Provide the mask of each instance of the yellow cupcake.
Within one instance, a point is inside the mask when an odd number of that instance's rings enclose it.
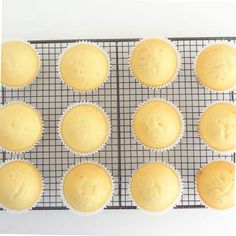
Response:
[[[42,120],[40,115],[37,110],[28,104],[23,103],[19,102],[15,102],[7,104],[0,108],[0,145],[5,149],[11,152],[22,152],[26,151],[30,149],[38,142],[41,137],[42,133]]]
[[[197,58],[195,67],[197,79],[199,80],[201,84],[209,88],[216,91],[226,91],[235,88],[236,84],[236,48],[232,46],[219,43],[207,47],[203,49]]]
[[[222,102],[216,103],[211,105],[205,110],[201,116],[199,123],[199,132],[200,136],[207,145],[211,148],[219,152],[233,152],[236,148],[236,105],[229,103]]]
[[[67,172],[65,176],[63,181],[62,190],[63,196],[69,207],[80,212],[86,213],[90,213],[95,212],[105,207],[108,203],[112,195],[112,187],[113,185],[112,180],[109,174],[101,165],[94,163],[83,163],[75,166]]]
[[[63,80],[69,87],[74,89],[80,92],[84,92],[96,89],[102,84],[104,83],[108,76],[109,72],[109,60],[103,51],[96,46],[92,45],[88,43],[79,43],[68,49],[64,52],[60,60],[59,70]]]
[[[161,87],[168,84],[176,75],[178,71],[179,64],[178,55],[176,50],[173,45],[165,40],[161,39],[148,39],[142,41],[136,45],[131,54],[130,58],[130,62],[131,70],[137,80],[143,84],[147,86],[154,87]]]
[[[60,134],[63,141],[69,149],[81,155],[91,154],[89,153],[95,152],[102,148],[109,136],[110,130],[110,126],[108,118],[102,110],[102,109],[92,104],[86,103],[80,103],[74,105],[67,110],[63,116],[60,122]]]
[[[234,207],[234,194],[235,168],[235,164],[225,161],[216,161],[207,165],[200,170],[199,170],[197,174],[196,185],[198,193],[202,201],[208,206],[215,209],[226,209]]]
[[[130,191],[133,199],[138,206],[143,209],[152,212],[158,212],[166,210],[174,206],[180,196],[181,192],[181,182],[180,178],[175,170],[169,166],[163,163],[150,162],[140,167],[132,176],[130,184]]]
[[[136,112],[133,119],[133,131],[136,137],[142,144],[151,149],[158,150],[166,149],[171,147],[176,144],[179,140],[182,134],[183,127],[182,120],[181,116],[179,112],[174,106],[170,104],[165,101],[159,100],[150,100],[141,105]]]
[[[18,160],[15,160],[10,162],[3,165],[0,169],[0,203],[6,208],[10,210],[19,211],[26,210],[32,208],[36,204],[40,197],[43,189],[43,183],[41,174],[36,167],[31,164],[27,162]]]
[[[2,45],[1,78],[2,84],[8,87],[15,88],[23,87],[29,84],[35,79],[37,74],[39,70],[39,64],[40,62],[39,57],[35,50],[28,44],[24,42],[18,41],[9,41]]]

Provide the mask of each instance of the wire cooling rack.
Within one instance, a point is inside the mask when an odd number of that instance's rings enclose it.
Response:
[[[236,97],[236,92],[222,93],[210,92],[198,84],[194,76],[193,65],[194,59],[198,50],[208,43],[218,40],[226,40],[236,43],[236,37],[229,37],[225,38],[169,38],[176,44],[182,59],[182,68],[176,80],[168,87],[154,90],[143,87],[133,79],[129,71],[128,58],[131,49],[139,39],[117,39],[89,40],[97,43],[108,52],[111,62],[111,71],[109,80],[98,90],[82,95],[69,89],[61,82],[56,69],[57,61],[62,51],[70,44],[80,40],[69,40],[31,41],[40,54],[42,64],[39,76],[30,86],[16,90],[1,88],[0,104],[15,100],[25,101],[32,104],[41,112],[44,122],[44,134],[42,140],[33,150],[21,155],[10,154],[3,151],[0,152],[0,162],[14,158],[21,157],[34,163],[42,171],[45,182],[45,187],[43,197],[34,210],[67,209],[63,203],[60,194],[60,186],[62,174],[72,165],[85,159],[70,153],[61,143],[57,133],[57,125],[63,110],[75,102],[88,101],[96,103],[103,107],[110,117],[112,126],[112,135],[105,148],[90,158],[103,164],[111,171],[115,181],[115,192],[108,209],[136,209],[128,194],[128,185],[131,174],[139,165],[150,160],[163,160],[173,165],[181,174],[184,186],[184,192],[180,202],[175,208],[198,208],[202,207],[194,188],[194,180],[197,170],[207,162],[217,159],[227,159],[235,162],[235,154],[229,155],[222,155],[216,154],[206,148],[202,143],[197,133],[197,122],[202,109],[212,102],[220,100],[234,101]],[[182,141],[172,150],[160,153],[156,153],[145,149],[135,141],[131,132],[131,116],[138,105],[145,100],[154,97],[166,99],[176,104],[183,114],[186,124],[186,130]]]

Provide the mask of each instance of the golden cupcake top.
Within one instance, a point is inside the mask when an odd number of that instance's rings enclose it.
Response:
[[[4,208],[11,210],[18,211],[26,210],[32,208],[36,204],[40,197],[43,189],[43,184],[42,177],[39,171],[33,165],[29,163],[24,161],[15,160],[10,162],[3,165],[0,169],[0,204],[2,204]]]
[[[216,103],[211,105],[205,110],[201,116],[199,123],[199,132],[200,136],[203,140],[209,146],[213,149],[219,152],[233,152],[236,148],[236,105],[229,103],[223,102],[219,102],[221,103]]]
[[[130,62],[131,70],[137,80],[143,84],[147,86],[154,87],[160,87],[169,83],[175,76],[178,70],[179,65],[178,56],[176,51],[173,45],[169,42],[165,40],[161,39],[147,39],[138,43],[133,50],[130,57]]]
[[[151,149],[159,150],[169,148],[177,142],[181,135],[183,127],[182,120],[180,114],[174,106],[170,104],[165,101],[159,100],[150,100],[145,103],[139,107],[134,116],[133,121],[133,130],[137,139],[145,146]]]
[[[40,62],[39,57],[35,50],[28,43],[19,41],[9,41],[1,45],[2,49],[1,72],[1,83],[7,87],[16,88],[23,87],[31,83],[35,79],[37,74],[39,70]]]
[[[84,92],[96,89],[105,82],[109,73],[109,60],[105,54],[101,49],[94,45],[87,43],[79,43],[65,50],[61,57],[60,62],[59,69],[61,76],[63,80],[69,87],[74,89],[80,92]]]
[[[108,138],[110,130],[110,126],[108,118],[102,110],[98,107],[92,104],[80,103],[69,108],[63,116],[61,120],[60,127],[60,131],[63,142],[72,150],[77,153],[82,154],[89,154],[98,150],[104,145]]]
[[[83,163],[75,166],[67,172],[64,178],[62,189],[63,195],[67,203],[71,208],[80,212],[89,213],[95,212],[103,208],[109,201],[111,197],[112,193],[112,186],[113,186],[111,177],[108,173],[101,165],[93,163]]]
[[[201,84],[213,90],[218,91],[222,91],[234,89],[236,85],[236,48],[230,45],[219,43],[208,46],[202,50],[197,58],[196,63],[196,75]]]
[[[130,191],[133,199],[138,206],[143,209],[152,212],[158,212],[163,211],[168,209],[174,205],[178,199],[181,193],[181,181],[175,170],[169,166],[163,163],[158,163],[152,162],[144,165],[139,168],[132,176],[130,184]]]
[[[202,201],[208,206],[212,208],[221,210],[235,207],[234,206],[234,196],[235,188],[234,190],[235,182],[235,164],[225,161],[216,161],[209,164],[204,167],[197,173],[197,177],[196,182],[197,190]]]
[[[26,151],[34,146],[39,140],[42,134],[42,120],[40,115],[37,110],[28,104],[19,102],[10,103],[0,107],[0,146],[7,150],[11,152],[22,152]]]

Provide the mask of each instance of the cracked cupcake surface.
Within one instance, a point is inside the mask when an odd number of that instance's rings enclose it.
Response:
[[[169,41],[161,39],[147,39],[138,43],[133,50],[130,57],[130,64],[131,70],[137,80],[143,84],[147,86],[154,87],[161,87],[169,83],[175,76],[178,70],[179,65],[178,56],[176,51]]]
[[[199,123],[199,132],[200,136],[205,142],[208,145],[213,149],[219,152],[233,152],[236,148],[236,105],[229,103],[222,102],[216,103],[211,105],[205,110],[201,116]]]
[[[153,162],[142,165],[137,171],[136,170],[132,176],[130,184],[130,191],[133,199],[138,206],[143,209],[149,211],[154,212],[158,212],[163,211],[173,206],[177,201],[181,191],[181,181],[174,169],[167,165],[163,163],[157,163]]]
[[[199,195],[202,200],[206,205],[216,209],[226,209],[234,207],[234,193],[235,171],[235,165],[232,163],[223,160],[221,161],[216,161],[209,164],[202,168],[197,174],[196,186]]]
[[[133,130],[137,138],[142,144],[151,149],[158,150],[166,149],[173,145],[177,141],[181,134],[183,127],[182,121],[180,115],[174,106],[165,101],[159,100],[150,100],[141,105],[135,113],[133,120]]]
[[[218,91],[226,91],[235,88],[236,84],[236,48],[231,45],[221,43],[218,43],[208,46],[201,51],[196,60],[196,65],[195,69],[197,78],[201,84],[213,90]]]
[[[109,201],[112,194],[112,179],[108,173],[103,167],[98,164],[94,163],[82,163],[75,166],[67,172],[64,178],[62,187],[62,191],[64,198],[69,206],[73,209],[80,212],[89,213],[95,212],[103,208]]]
[[[36,167],[35,167],[29,163],[22,161],[14,160],[0,167],[0,202],[5,208],[10,210],[19,211],[26,210],[32,208],[36,204],[40,197],[42,192],[43,186],[42,176]]]
[[[65,83],[71,88],[76,90],[80,92],[85,92],[90,91],[96,89],[105,82],[109,73],[109,60],[103,51],[97,46],[87,43],[79,43],[65,50],[61,57],[59,64],[59,71],[62,78]]]

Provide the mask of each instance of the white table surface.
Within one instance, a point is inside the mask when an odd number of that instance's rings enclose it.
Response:
[[[177,36],[236,36],[236,3],[214,2],[207,3],[177,2],[156,3],[155,1],[97,1],[61,0],[3,0],[3,16],[2,39],[61,39],[84,38],[124,38],[128,37]],[[122,235],[184,235],[199,236],[212,235],[216,236],[221,235],[231,236],[236,235],[232,228],[235,223],[235,212],[222,214],[206,209],[174,210],[167,214],[156,217],[144,214],[134,210],[120,211],[108,210],[98,215],[86,217],[82,217],[68,211],[35,211],[24,214],[10,214],[6,212],[0,212],[0,233],[26,233],[65,234]]]

